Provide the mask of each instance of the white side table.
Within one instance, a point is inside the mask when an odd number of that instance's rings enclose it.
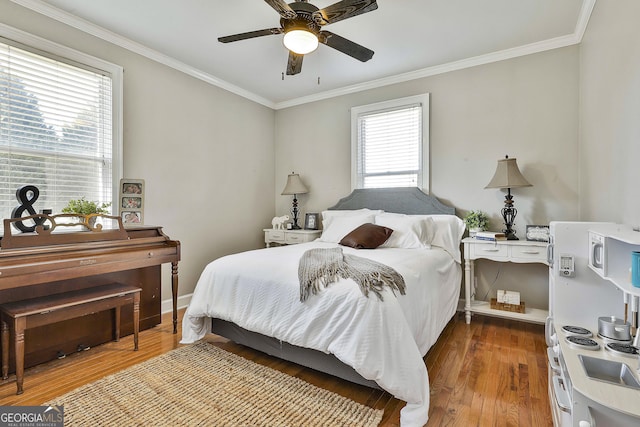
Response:
[[[312,241],[321,236],[322,230],[307,230],[301,229],[297,230],[275,229],[264,229],[266,247],[269,248],[271,243],[287,244],[287,245],[296,244]]]
[[[530,263],[539,263],[548,265],[547,256],[547,242],[541,242],[517,240],[503,241],[486,241],[473,238],[463,238],[465,267],[465,307],[466,323],[470,324],[472,311],[487,315],[544,324],[548,314],[547,310],[527,308],[525,313],[521,313],[492,309],[489,302],[483,301],[475,301],[472,291],[472,286],[475,281],[475,259],[485,259],[497,262]]]

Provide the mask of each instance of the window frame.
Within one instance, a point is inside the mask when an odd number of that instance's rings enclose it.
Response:
[[[419,162],[420,166],[419,181],[417,187],[427,194],[429,193],[430,178],[429,133],[429,117],[430,93],[420,94],[376,103],[353,107],[351,109],[351,190],[362,188],[359,184],[360,180],[358,168],[358,154],[360,147],[358,120],[360,116],[374,113],[386,110],[395,110],[414,105],[420,104],[422,109],[422,127],[421,134],[422,138],[420,156],[421,158]]]
[[[119,192],[119,183],[123,173],[123,67],[71,48],[12,27],[5,24],[0,23],[0,37],[7,39],[5,43],[13,41],[19,44],[18,48],[26,46],[44,56],[76,66],[83,66],[96,69],[109,74],[112,80],[112,127],[111,131],[112,139],[112,205],[112,215],[118,215],[119,209],[116,202]]]

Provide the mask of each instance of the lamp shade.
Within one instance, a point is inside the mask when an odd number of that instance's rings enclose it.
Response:
[[[291,172],[293,173],[288,175],[288,176],[286,185],[281,194],[282,195],[290,195],[303,194],[308,193],[308,190],[301,180],[298,174]]]
[[[516,158],[509,158],[505,155],[505,159],[498,160],[498,164],[494,176],[485,188],[489,189],[490,188],[512,188],[533,186],[523,177],[516,163]]]

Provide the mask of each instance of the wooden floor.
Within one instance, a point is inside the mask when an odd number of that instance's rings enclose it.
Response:
[[[462,314],[458,313],[447,326],[441,337],[425,358],[429,374],[431,390],[430,419],[426,426],[526,426],[539,427],[552,426],[547,390],[546,348],[543,326],[475,315],[471,325],[466,325]],[[170,315],[164,315],[162,324],[140,333],[140,351],[133,353],[133,336],[124,337],[118,342],[109,343],[25,370],[25,393],[17,397],[14,376],[0,383],[0,406],[13,405],[38,405],[75,388],[178,347],[180,334],[172,335]],[[381,426],[398,426],[400,410],[404,404],[387,393],[352,384],[266,355],[235,344],[212,334],[205,339],[222,348],[378,409],[385,409]]]

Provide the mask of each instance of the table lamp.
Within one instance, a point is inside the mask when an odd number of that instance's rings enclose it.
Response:
[[[293,224],[292,229],[299,229],[302,227],[298,226],[298,212],[297,194],[303,194],[308,193],[308,190],[301,180],[298,174],[292,172],[288,176],[286,185],[281,194],[282,195],[293,195],[292,210],[291,210],[293,217]]]
[[[525,187],[532,186],[523,176],[519,170],[516,162],[516,158],[509,158],[508,155],[503,159],[498,160],[497,168],[493,177],[485,189],[494,188],[507,189],[507,194],[505,197],[505,206],[501,211],[506,228],[504,232],[506,236],[507,240],[518,240],[512,227],[518,211],[513,206],[513,198],[511,194],[511,188]]]

